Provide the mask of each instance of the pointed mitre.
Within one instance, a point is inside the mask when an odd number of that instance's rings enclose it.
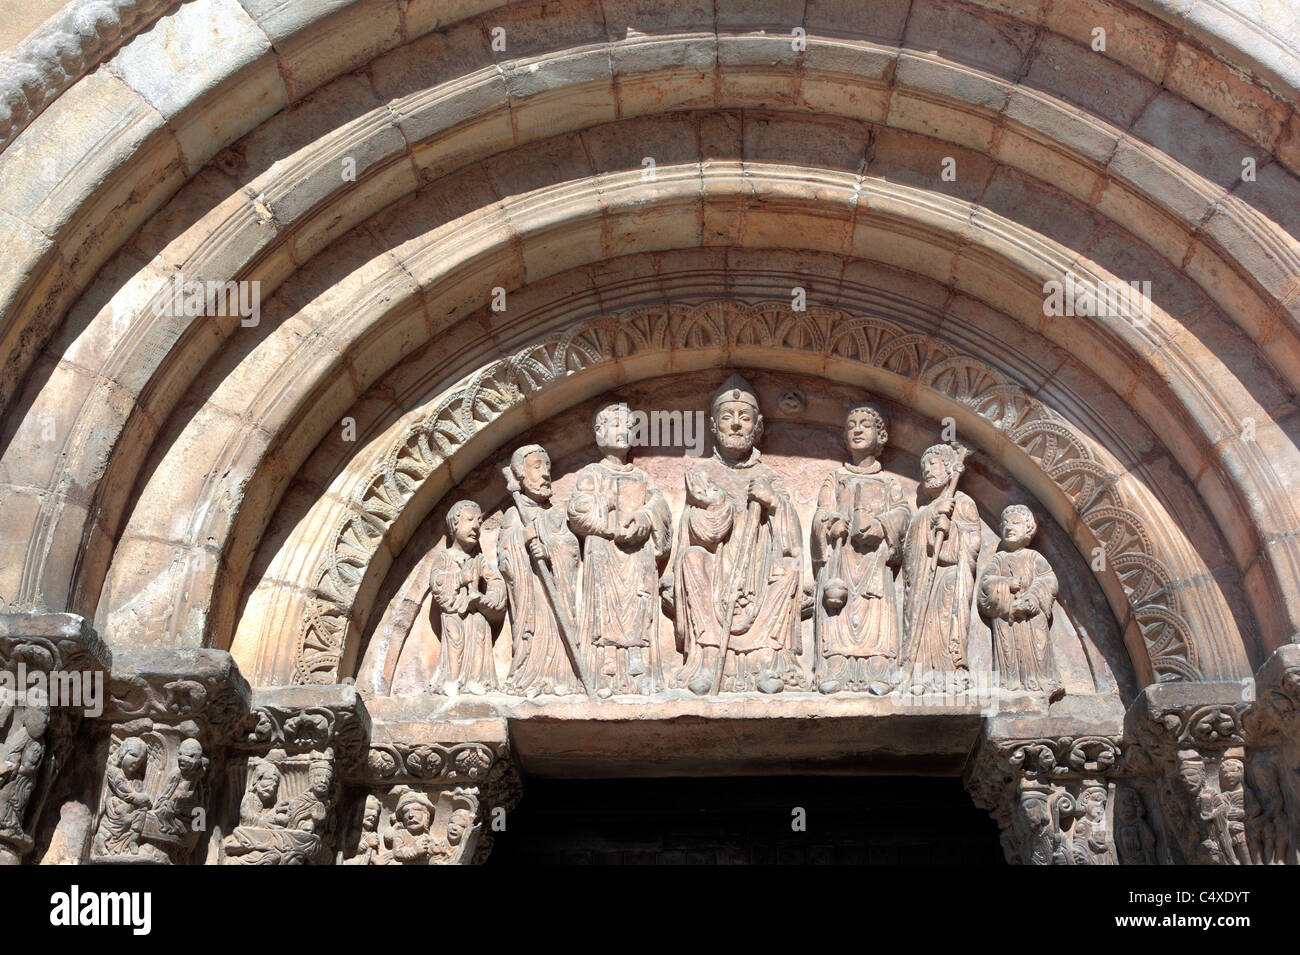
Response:
[[[714,394],[711,405],[711,411],[715,411],[719,403],[725,401],[740,401],[748,404],[759,412],[759,406],[755,391],[751,384],[739,374],[732,374],[718,389]]]

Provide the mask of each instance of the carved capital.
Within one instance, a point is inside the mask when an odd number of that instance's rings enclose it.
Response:
[[[122,655],[115,661],[103,720],[111,724],[90,859],[93,863],[134,864],[184,864],[207,837],[213,764],[222,765],[225,748],[244,727],[249,709],[250,689],[228,653],[223,651],[189,648],[144,650]]]
[[[352,685],[298,686],[256,690],[253,695],[251,709],[239,734],[233,742],[236,747],[257,750],[281,749],[291,754],[330,749],[340,767],[349,770],[360,765],[366,756],[372,723],[363,702]]]
[[[120,655],[115,661],[109,685],[109,697],[104,719],[117,723],[144,718],[162,722],[193,721],[224,742],[235,738],[249,710],[251,691],[229,653],[217,650],[184,648],[143,650]]]
[[[228,834],[220,841],[219,863],[234,865],[328,864],[333,861],[338,833],[344,828],[337,816],[340,773],[363,762],[370,731],[369,715],[352,685],[287,687],[254,691],[252,708],[234,744],[235,756],[227,761],[224,817]]]
[[[69,614],[0,613],[0,736],[3,740],[3,753],[0,757],[0,864],[17,864],[33,847],[33,834],[52,784],[68,758],[83,714],[96,714],[104,702],[104,672],[111,658],[108,650],[85,619]]]
[[[1003,849],[1012,864],[1057,865],[1115,864],[1118,860],[1112,830],[1112,801],[1122,756],[1122,743],[1116,714],[1095,714],[1087,725],[1072,717],[995,718],[986,722],[979,744],[967,766],[965,781],[975,803],[989,812],[1000,826]],[[1114,732],[1070,732],[1072,723]]]
[[[376,722],[366,758],[349,777],[354,786],[349,827],[339,853],[340,865],[466,864],[481,862],[490,851],[492,831],[501,831],[505,813],[519,800],[523,785],[509,747],[505,721],[486,719],[463,723]]]

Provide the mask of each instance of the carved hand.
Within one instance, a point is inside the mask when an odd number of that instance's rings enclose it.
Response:
[[[825,527],[828,539],[833,542],[838,540],[841,541],[846,539],[848,534],[848,521],[847,516],[839,512],[832,512],[828,515]]]
[[[935,502],[933,506],[933,511],[937,514],[950,518],[953,514],[956,502],[955,498],[949,497]]]
[[[777,501],[774,490],[768,481],[756,478],[751,480],[748,490],[748,498],[762,504],[766,511],[773,511],[776,507]]]
[[[688,470],[685,476],[685,482],[688,496],[700,505],[707,507],[721,503],[725,496],[721,488],[717,485],[710,482],[702,475],[693,470]]]
[[[549,563],[549,555],[545,546],[540,537],[535,537],[527,540],[525,545],[530,558],[536,561],[545,562]]]
[[[854,533],[854,542],[864,547],[874,547],[882,541],[885,535],[884,528],[879,519],[873,519],[864,527]]]
[[[643,509],[639,509],[625,522],[621,530],[620,540],[633,544],[640,544],[647,538],[651,530],[651,521],[647,512]]]

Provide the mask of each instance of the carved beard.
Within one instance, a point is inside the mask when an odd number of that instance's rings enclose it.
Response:
[[[933,495],[940,493],[946,488],[949,477],[948,473],[942,473],[925,479],[924,484],[925,489]]]
[[[523,487],[527,494],[536,501],[543,503],[548,502],[552,496],[552,488],[549,481],[543,482],[534,480],[526,477],[522,482]]]
[[[747,454],[753,448],[754,438],[752,432],[748,435],[743,433],[717,430],[714,435],[720,447],[728,451],[739,452],[736,456]]]

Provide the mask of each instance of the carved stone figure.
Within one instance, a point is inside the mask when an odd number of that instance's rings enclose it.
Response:
[[[1257,864],[1270,865],[1296,864],[1289,825],[1285,810],[1285,797],[1279,777],[1280,769],[1272,759],[1255,759],[1251,767],[1251,774],[1255,798],[1252,811],[1246,821],[1250,842],[1252,860]]]
[[[1019,840],[1020,857],[1023,863],[1029,865],[1054,865],[1067,864],[1058,806],[1064,794],[1036,789],[1026,789],[1019,794],[1019,811],[1013,814],[1013,826]]]
[[[1115,824],[1115,842],[1119,864],[1127,865],[1156,865],[1156,838],[1146,819],[1146,810],[1137,791],[1127,786],[1121,786],[1116,789]]]
[[[333,764],[328,754],[314,754],[307,763],[305,773],[307,786],[289,799],[280,799],[278,795],[284,773],[269,759],[255,763],[250,769],[247,792],[241,803],[240,824],[223,842],[223,862],[227,864],[250,865],[302,865],[324,862],[328,855],[329,812],[333,798]],[[300,782],[304,774],[301,757],[287,759],[282,750],[274,754],[285,763]]]
[[[378,797],[372,794],[367,794],[362,802],[360,823],[355,842],[356,847],[353,855],[343,861],[343,865],[374,865],[381,864],[379,859],[385,850],[378,829],[382,813],[382,805]]]
[[[145,776],[149,755],[145,741],[136,735],[123,740],[110,755],[105,776],[106,793],[101,818],[94,842],[96,853],[106,856],[137,855],[140,851],[140,841],[153,800],[145,790]]]
[[[186,843],[192,843],[194,810],[203,805],[205,778],[209,762],[198,739],[188,738],[180,742],[177,749],[175,767],[169,774],[153,806],[153,816],[157,821],[160,832]]]
[[[509,468],[521,487],[518,499],[527,513],[521,516],[518,505],[509,508],[504,516],[498,542],[498,565],[506,584],[512,637],[512,660],[506,683],[507,691],[531,697],[543,694],[583,693],[583,682],[566,654],[563,625],[534,561],[546,562],[555,583],[556,595],[569,622],[573,618],[579,560],[578,540],[567,525],[565,510],[552,503],[550,457],[541,445],[527,445],[514,451]],[[536,537],[529,536],[529,528],[535,529]]]
[[[964,469],[964,451],[942,443],[926,450],[921,457],[921,488],[926,501],[913,514],[906,537],[903,565],[905,584],[903,668],[905,685],[914,692],[965,690],[969,685],[967,650],[976,567],[981,544],[981,529],[976,505],[968,495],[956,489],[957,480]]]
[[[1248,793],[1244,785],[1245,774],[1242,759],[1229,756],[1221,761],[1219,769],[1219,793],[1212,798],[1211,810],[1226,863],[1234,865],[1250,865],[1251,859],[1246,830],[1246,819],[1248,814],[1254,814],[1253,795]]]
[[[979,609],[989,619],[992,629],[995,666],[1002,688],[1043,694],[1050,700],[1058,699],[1064,692],[1054,664],[1050,635],[1053,607],[1058,591],[1057,579],[1045,557],[1028,545],[1038,527],[1032,513],[1025,505],[1009,505],[1002,513],[1001,531],[1002,547],[994,555],[981,576],[977,597]]]
[[[663,666],[658,658],[659,572],[672,547],[671,515],[665,498],[647,473],[629,462],[629,425],[626,405],[611,402],[597,410],[593,424],[602,460],[581,469],[567,507],[570,525],[582,542],[582,604],[577,622],[580,646],[588,656],[587,670],[601,693],[647,693],[663,686]]]
[[[1110,841],[1105,818],[1107,794],[1105,786],[1085,786],[1079,797],[1076,812],[1078,816],[1072,830],[1072,860],[1075,865],[1117,865],[1115,850]]]
[[[429,684],[434,693],[444,693],[454,690],[478,694],[497,689],[497,679],[492,650],[496,627],[499,623],[506,603],[506,587],[499,573],[478,547],[483,514],[476,503],[466,500],[457,502],[448,511],[446,521],[450,542],[435,549],[430,572],[430,586],[434,602],[440,613],[441,646],[437,666]]]
[[[792,498],[777,474],[761,460],[756,446],[762,435],[763,420],[753,388],[740,375],[732,375],[716,392],[710,410],[715,453],[685,472],[686,501],[680,524],[678,553],[673,580],[677,641],[687,660],[674,681],[701,695],[714,689],[774,693],[807,683],[796,658],[801,651],[799,627],[801,596],[801,531]]]
[[[406,865],[434,864],[445,851],[431,831],[435,812],[434,804],[422,793],[412,790],[401,795],[394,811],[394,828],[391,834],[391,864]]]
[[[1209,786],[1204,759],[1197,750],[1190,749],[1178,752],[1176,773],[1172,780],[1167,778],[1162,781],[1161,800],[1162,817],[1175,834],[1185,862],[1191,864],[1227,864],[1227,856],[1216,821],[1219,807],[1215,803],[1215,794]]]
[[[247,790],[240,804],[240,827],[268,827],[274,823],[277,815],[278,795],[281,782],[281,774],[274,764],[267,762],[257,762],[250,773]]]
[[[25,690],[22,706],[14,700],[6,700],[0,708],[0,728],[6,728],[3,762],[0,766],[0,834],[13,844],[24,846],[30,842],[27,830],[27,811],[36,788],[47,746],[46,737],[50,722],[50,709],[47,695],[39,687]]]
[[[842,690],[866,691],[883,696],[895,683],[900,634],[901,595],[896,584],[896,569],[901,560],[910,511],[897,479],[882,473],[877,457],[888,438],[884,416],[872,405],[862,405],[849,410],[843,431],[852,462],[833,470],[821,487],[811,532],[811,554],[816,580],[814,630],[816,638],[816,675],[820,692],[833,693]]]

